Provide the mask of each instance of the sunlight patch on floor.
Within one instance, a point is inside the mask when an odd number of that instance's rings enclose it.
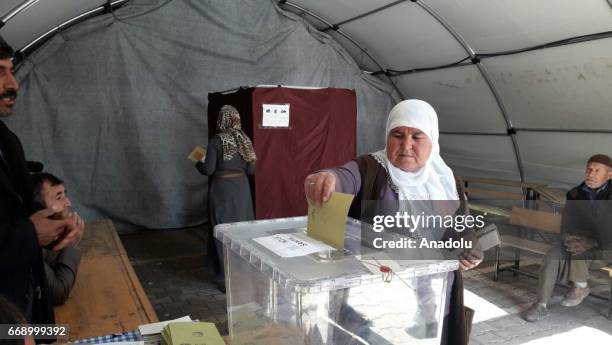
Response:
[[[474,316],[473,324],[491,319],[502,317],[509,314],[501,308],[481,297],[472,292],[465,288],[464,293],[464,304],[468,307],[477,311]]]

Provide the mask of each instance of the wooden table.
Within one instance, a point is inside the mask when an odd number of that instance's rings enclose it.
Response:
[[[537,186],[541,186],[544,184],[537,183],[523,182],[514,180],[510,180],[491,178],[472,177],[468,176],[462,176],[461,178],[464,182],[469,183],[485,184],[507,186],[511,187],[528,188],[534,188]]]
[[[555,188],[551,188],[543,186],[538,186],[533,189],[537,193],[536,195],[538,199],[545,199],[551,202],[554,210],[564,206],[566,202],[566,195],[567,191],[561,189]]]
[[[485,195],[491,198],[496,198],[500,200],[528,200],[535,199],[534,189],[544,185],[537,183],[533,183],[510,180],[490,178],[486,178],[463,176],[461,178],[465,184],[466,192],[467,194],[471,189],[472,193]],[[491,190],[487,189],[475,189],[470,187],[469,184],[474,184],[498,186],[520,188],[524,191],[520,194],[518,193]]]
[[[70,341],[83,338],[114,333],[120,333],[136,329],[139,325],[159,321],[156,314],[136,275],[113,225],[110,219],[86,223],[85,235],[80,245],[82,252],[82,257],[75,285],[66,304],[55,308],[56,324],[68,324],[70,329],[69,336]]]

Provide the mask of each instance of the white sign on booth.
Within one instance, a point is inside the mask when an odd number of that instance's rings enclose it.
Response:
[[[289,128],[290,104],[263,104],[262,121],[262,127],[272,127]]]

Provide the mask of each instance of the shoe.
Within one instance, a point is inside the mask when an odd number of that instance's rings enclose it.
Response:
[[[590,291],[588,286],[584,288],[580,288],[573,286],[563,299],[560,304],[566,307],[573,307],[578,305],[589,295]]]
[[[542,320],[550,316],[550,312],[548,311],[547,307],[537,302],[536,302],[526,311],[525,316],[525,320],[530,322],[534,322]]]
[[[434,338],[437,336],[438,328],[438,323],[435,321],[431,322],[428,322],[424,324],[419,324],[406,328],[405,331],[412,336],[417,339],[423,339]]]

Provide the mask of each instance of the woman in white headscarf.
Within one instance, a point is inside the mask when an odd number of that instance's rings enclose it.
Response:
[[[386,141],[385,149],[362,156],[340,167],[321,171],[307,176],[304,185],[306,197],[313,203],[320,205],[328,201],[334,191],[356,195],[352,210],[361,211],[359,204],[363,200],[377,200],[400,201],[399,208],[408,203],[401,201],[420,200],[439,200],[434,205],[443,204],[451,208],[452,213],[466,213],[465,199],[461,184],[455,178],[452,171],[440,156],[438,121],[436,112],[429,104],[420,100],[412,99],[400,102],[391,110],[387,121],[385,137]],[[444,323],[445,327],[442,335],[443,343],[451,341],[455,344],[468,344],[468,332],[463,303],[463,288],[461,275],[458,271],[450,277],[453,286],[449,288],[450,300],[446,307]],[[461,254],[459,262],[461,270],[468,270],[478,265],[481,261],[481,254],[475,250]]]

